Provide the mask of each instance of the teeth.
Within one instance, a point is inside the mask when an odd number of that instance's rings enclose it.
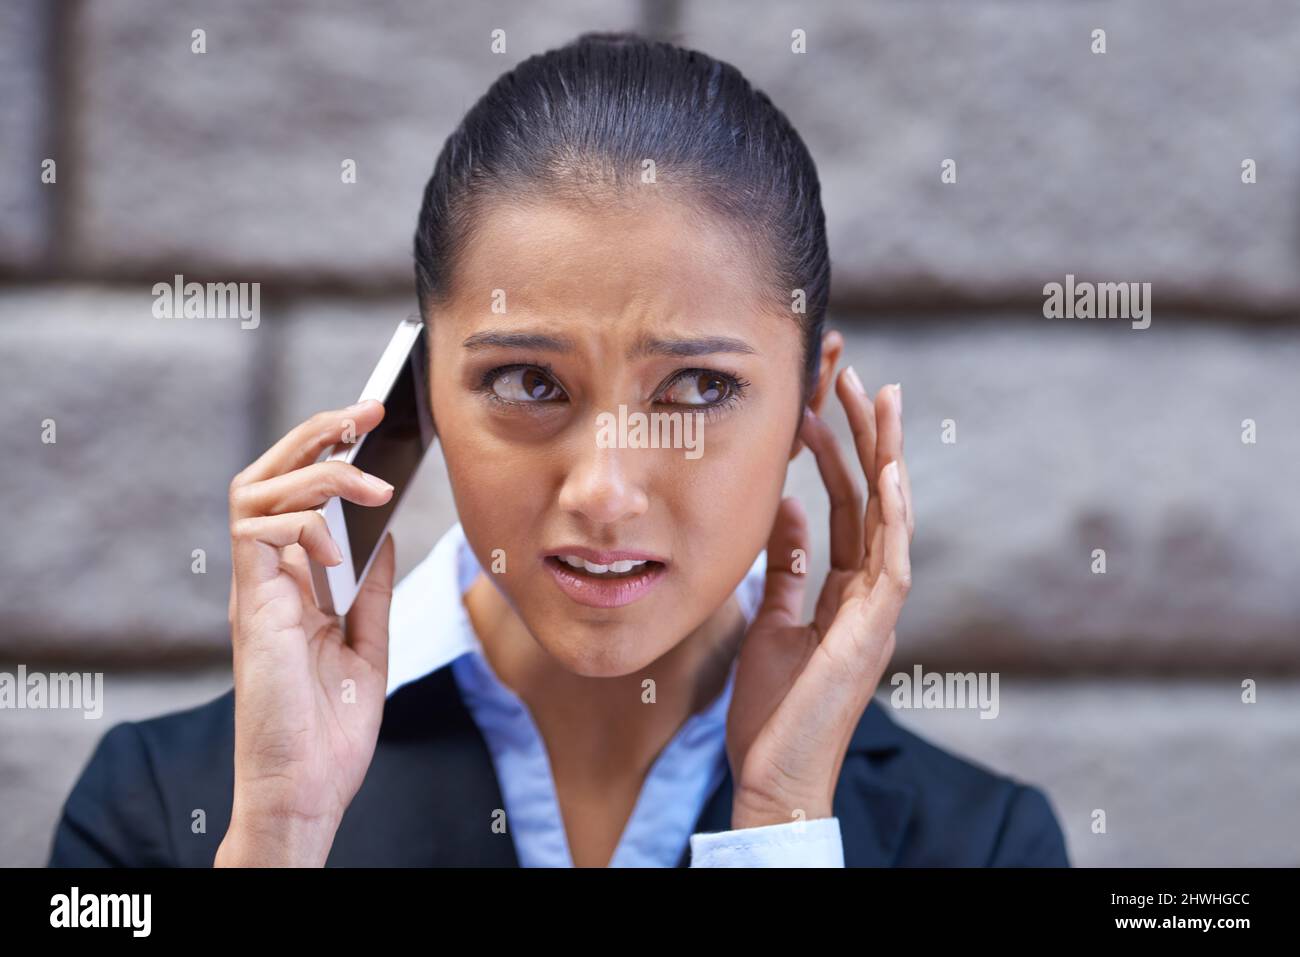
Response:
[[[647,563],[645,560],[634,561],[630,560],[624,560],[616,561],[610,564],[600,564],[589,562],[577,556],[565,555],[560,557],[563,562],[576,569],[582,569],[591,574],[625,574]]]

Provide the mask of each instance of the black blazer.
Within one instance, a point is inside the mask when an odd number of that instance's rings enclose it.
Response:
[[[843,764],[832,808],[840,822],[846,866],[1069,866],[1063,834],[1043,792],[947,753],[902,728],[873,699],[856,728]],[[448,665],[398,689],[387,699],[375,755],[364,782],[341,822],[326,866],[519,866],[511,838],[490,828],[494,811],[505,807],[487,745],[464,704]],[[211,866],[229,823],[233,794],[234,689],[204,705],[144,721],[118,723],[105,733],[67,800],[53,840],[50,866]],[[695,832],[730,830],[732,784],[729,771],[703,810]],[[677,866],[689,865],[689,845]]]

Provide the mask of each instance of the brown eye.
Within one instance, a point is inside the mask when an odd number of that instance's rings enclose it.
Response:
[[[700,370],[691,370],[678,377],[665,392],[663,401],[671,404],[684,405],[715,405],[725,400],[731,395],[732,383],[728,378],[719,374]]]
[[[532,367],[520,367],[503,371],[492,380],[492,389],[496,395],[505,400],[524,403],[550,401],[563,395],[556,384],[544,372]]]

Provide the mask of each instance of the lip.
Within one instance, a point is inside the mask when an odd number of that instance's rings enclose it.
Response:
[[[566,545],[547,550],[542,553],[542,558],[572,555],[593,563],[608,565],[620,560],[643,561],[653,561],[663,565],[667,565],[667,560],[661,556],[650,552],[634,550],[600,550],[578,545]]]
[[[553,554],[544,555],[543,563],[554,578],[559,588],[576,603],[595,608],[618,608],[635,602],[651,591],[666,576],[667,566],[661,560],[645,553],[622,551],[602,551],[580,548],[575,548],[558,553],[578,556],[594,563],[607,564],[619,560],[647,561],[656,562],[635,574],[624,577],[608,579],[597,579],[573,569]]]

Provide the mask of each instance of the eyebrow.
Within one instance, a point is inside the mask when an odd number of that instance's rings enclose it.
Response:
[[[667,339],[644,335],[629,349],[628,357],[633,359],[645,356],[691,357],[721,353],[754,354],[755,350],[742,340],[724,336]],[[462,341],[463,348],[473,351],[494,348],[511,348],[560,353],[576,352],[573,340],[567,337],[535,333],[479,332]]]

